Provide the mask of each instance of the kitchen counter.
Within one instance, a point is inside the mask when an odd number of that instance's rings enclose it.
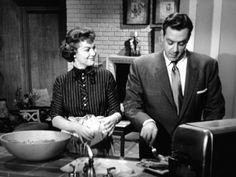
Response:
[[[0,146],[0,176],[3,177],[68,177],[68,174],[61,171],[60,168],[64,166],[74,160],[74,158],[66,154],[66,153],[55,159],[43,162],[31,162],[20,160],[14,157],[13,155],[9,154],[7,150],[2,146]],[[153,177],[158,175],[156,174],[145,172],[143,171],[140,175],[136,176],[139,177]]]
[[[2,146],[0,146],[0,176],[3,177],[1,176],[7,177],[5,176],[12,177],[61,177],[65,177],[69,176],[61,171],[60,172],[60,167],[61,167],[66,164],[73,160],[72,158],[67,156],[63,155],[57,159],[52,160],[44,162],[29,162],[17,159],[13,155],[9,154],[7,150]]]

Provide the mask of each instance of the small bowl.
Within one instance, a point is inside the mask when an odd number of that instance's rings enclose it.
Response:
[[[59,131],[41,130],[28,130],[26,131],[18,131],[4,134],[0,136],[0,141],[3,146],[12,154],[16,157],[23,160],[32,161],[41,161],[51,159],[63,153],[66,148],[66,146],[71,136],[71,135]]]

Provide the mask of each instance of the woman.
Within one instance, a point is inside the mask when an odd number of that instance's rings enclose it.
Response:
[[[83,142],[87,142],[91,145],[95,155],[108,155],[111,145],[111,136],[117,122],[121,119],[120,106],[116,83],[112,74],[107,70],[101,67],[95,67],[95,61],[96,51],[94,42],[95,38],[95,33],[93,30],[86,28],[82,29],[77,27],[69,31],[66,36],[65,41],[61,47],[61,54],[67,61],[73,63],[73,69],[66,73],[56,78],[53,88],[52,115],[52,125],[57,128],[77,135],[79,143]],[[90,143],[95,141],[95,143]]]

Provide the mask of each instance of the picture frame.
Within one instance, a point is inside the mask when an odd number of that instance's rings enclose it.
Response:
[[[150,0],[123,0],[123,23],[126,25],[148,25],[150,21],[149,22],[150,12]]]
[[[162,28],[160,27],[154,27],[156,28],[152,28],[151,33],[151,53],[155,53],[161,50],[162,50],[162,31],[161,33]]]
[[[161,25],[166,17],[170,14],[175,12],[179,12],[179,6],[180,0],[153,0],[153,24]]]

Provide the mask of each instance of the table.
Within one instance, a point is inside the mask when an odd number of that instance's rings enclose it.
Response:
[[[7,177],[5,176],[12,177],[68,177],[68,173],[64,173],[59,169],[74,160],[74,158],[65,153],[60,156],[60,157],[56,159],[43,162],[29,162],[20,160],[16,158],[10,154],[8,152],[3,146],[0,146],[0,176],[3,177]],[[141,173],[141,174],[136,177],[153,177],[158,175],[150,173],[144,172]]]

